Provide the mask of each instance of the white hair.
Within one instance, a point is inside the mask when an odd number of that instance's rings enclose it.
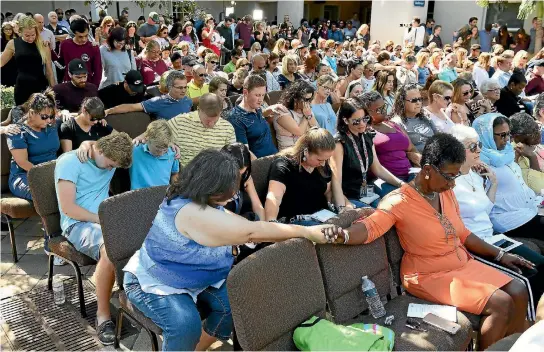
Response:
[[[52,11],[48,13],[48,19],[50,20],[52,15],[56,15],[56,12],[54,11]]]
[[[481,83],[479,88],[481,93],[484,94],[491,90],[490,89],[492,85],[500,88],[500,85],[497,80],[493,79],[486,79]]]
[[[471,127],[460,124],[455,124],[455,126],[448,132],[455,138],[462,143],[470,139],[479,140],[479,136],[475,129]]]

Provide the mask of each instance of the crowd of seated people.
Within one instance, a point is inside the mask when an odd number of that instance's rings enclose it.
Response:
[[[484,241],[499,232],[509,237],[544,240],[542,208],[544,184],[544,49],[531,61],[523,49],[515,56],[507,37],[498,37],[488,44],[472,23],[453,45],[444,45],[439,26],[431,27],[428,42],[416,17],[403,43],[371,41],[368,25],[349,20],[347,27],[302,21],[297,31],[287,19],[280,25],[227,16],[219,25],[210,15],[199,29],[193,22],[167,24],[153,11],[139,27],[131,21],[122,26],[106,15],[94,26],[84,15],[72,15],[53,36],[61,43],[49,52],[41,51],[40,17],[24,19],[7,44],[3,32],[1,66],[8,67],[10,59],[30,66],[19,71],[14,81],[16,104],[1,127],[12,156],[8,189],[17,197],[32,200],[26,175],[33,166],[56,159],[55,179],[63,234],[79,251],[97,260],[97,334],[104,346],[114,342],[115,327],[108,307],[116,274],[105,250],[97,213],[100,202],[109,197],[108,188],[116,168],[127,168],[131,190],[169,184],[169,189],[143,245],[126,266],[124,286],[130,301],[163,330],[163,350],[207,349],[216,339],[227,340],[233,331],[225,281],[234,261],[234,245],[250,252],[262,248],[247,243],[270,243],[303,236],[317,243],[333,242],[364,246],[395,226],[403,249],[402,280],[407,292],[431,302],[456,306],[462,311],[482,315],[480,347],[485,348],[503,337],[526,329],[526,307],[535,305],[544,290],[544,257],[524,244],[507,252]],[[339,213],[366,206],[377,210],[345,230],[321,224],[308,216],[324,208]],[[106,120],[145,113],[153,119],[143,134],[132,139],[121,128],[113,129]],[[273,156],[267,176],[266,195],[259,197],[252,175],[254,159]],[[30,75],[41,63],[58,71],[54,83],[49,69],[42,70],[29,87]],[[202,326],[196,304],[212,309]],[[372,185],[379,198],[365,203],[364,198]],[[513,271],[527,286],[509,276]],[[34,33],[40,40],[26,41]]]

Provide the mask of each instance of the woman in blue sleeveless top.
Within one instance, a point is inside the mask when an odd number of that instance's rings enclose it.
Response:
[[[142,312],[156,323],[163,331],[163,351],[186,350],[205,350],[218,339],[229,340],[232,330],[232,320],[225,282],[234,260],[235,245],[251,242],[275,242],[298,237],[304,237],[318,243],[328,242],[321,231],[331,225],[308,227],[262,222],[250,222],[241,217],[226,213],[223,208],[237,192],[240,182],[240,167],[234,157],[227,153],[211,149],[202,151],[183,169],[178,180],[171,185],[142,246],[133,256],[125,268],[124,287],[129,300]],[[203,326],[197,306],[197,302],[210,312]]]

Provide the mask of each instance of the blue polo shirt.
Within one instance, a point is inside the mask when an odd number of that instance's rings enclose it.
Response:
[[[180,168],[179,166],[179,162],[175,157],[175,152],[169,147],[168,152],[159,157],[152,155],[148,148],[147,144],[141,144],[133,147],[133,161],[129,171],[131,183],[131,190],[149,187],[158,186],[169,185],[171,174],[178,173]]]
[[[245,144],[249,146],[250,151],[254,153],[259,158],[277,153],[277,149],[273,142],[269,124],[262,115],[262,111],[260,108],[255,112],[249,112],[244,110],[239,105],[234,107],[227,119],[234,127],[237,142]]]
[[[446,82],[450,83],[457,79],[458,75],[455,69],[453,68],[444,67],[439,73],[438,76],[439,79]]]
[[[61,155],[58,159],[56,163],[54,175],[56,192],[58,197],[58,184],[59,180],[69,181],[75,184],[76,190],[75,203],[81,207],[92,213],[97,214],[100,203],[109,196],[109,185],[116,169],[112,168],[111,170],[99,168],[93,158],[82,164],[77,157],[75,150]],[[80,222],[69,217],[62,211],[60,211],[61,217],[61,229],[64,231],[73,224]]]
[[[173,99],[168,93],[159,97],[155,97],[145,101],[141,103],[144,111],[148,114],[153,115],[160,119],[164,119],[168,120],[178,115],[190,112],[193,104],[191,99],[186,96],[179,100]]]

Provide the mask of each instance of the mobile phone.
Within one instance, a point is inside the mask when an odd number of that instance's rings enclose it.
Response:
[[[459,324],[449,321],[434,314],[430,313],[424,317],[423,321],[428,324],[435,327],[454,335],[458,332],[461,327]]]

